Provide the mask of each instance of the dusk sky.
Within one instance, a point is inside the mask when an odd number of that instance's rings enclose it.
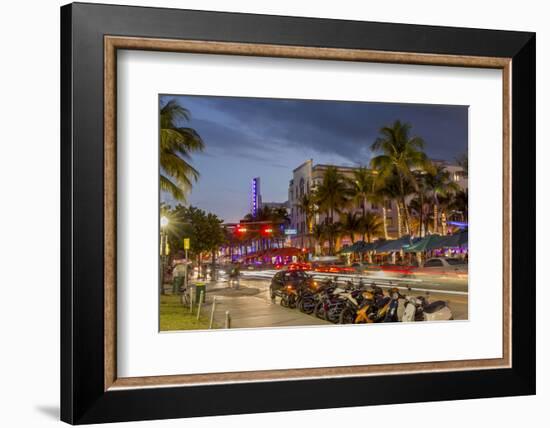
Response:
[[[173,98],[191,112],[191,120],[179,125],[193,127],[204,139],[205,152],[192,154],[192,164],[201,173],[188,198],[188,203],[216,214],[226,222],[238,222],[248,211],[251,178],[260,177],[263,202],[283,202],[287,200],[289,181],[292,177],[292,170],[308,159],[313,159],[314,163],[354,166],[367,165],[373,155],[370,149],[382,126],[391,125],[396,119],[412,124],[411,135],[423,137],[425,144],[425,151],[430,158],[455,162],[456,158],[468,151],[468,106],[374,103],[338,101],[271,99],[166,95],[159,98],[161,106]],[[177,202],[162,191],[161,200],[174,206]]]

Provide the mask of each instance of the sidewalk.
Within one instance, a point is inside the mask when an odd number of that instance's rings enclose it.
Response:
[[[213,297],[216,297],[216,306],[214,316],[214,323],[218,326],[224,328],[226,311],[229,311],[231,319],[231,328],[249,328],[295,326],[322,325],[330,324],[328,322],[303,313],[296,309],[290,309],[281,307],[278,302],[274,304],[269,298],[267,289],[254,286],[254,282],[241,281],[240,289],[229,288],[227,283],[207,283],[207,289],[206,293],[207,299],[206,304],[203,309],[205,314],[210,314]]]

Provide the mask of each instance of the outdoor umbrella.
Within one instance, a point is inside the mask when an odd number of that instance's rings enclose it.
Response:
[[[385,244],[390,241],[388,241],[383,239],[380,239],[374,242],[368,243],[367,243],[362,247],[361,252],[363,252],[374,251],[381,246]]]
[[[355,253],[367,251],[365,249],[368,244],[361,240],[362,241],[358,241],[351,245],[344,248],[340,251],[342,254],[351,253]]]
[[[458,247],[463,248],[468,248],[468,230],[462,231],[452,235],[444,237],[444,242],[442,242],[441,247],[448,248],[454,248]]]
[[[339,252],[342,254],[352,253],[357,252],[354,249],[355,244],[348,246],[344,248]]]
[[[445,238],[435,234],[433,235],[429,235],[421,239],[409,247],[404,249],[405,252],[421,252],[428,251],[439,248],[443,248],[442,244],[445,240]]]
[[[399,251],[405,247],[411,246],[411,240],[409,234],[398,239],[386,241],[375,249],[377,253],[382,253],[395,252]]]

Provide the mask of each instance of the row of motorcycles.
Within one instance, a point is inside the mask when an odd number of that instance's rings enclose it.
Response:
[[[312,315],[333,323],[344,324],[353,324],[391,322],[403,322],[453,320],[452,313],[447,303],[441,300],[429,302],[426,297],[405,295],[401,294],[398,288],[393,287],[385,290],[373,283],[368,285],[361,283],[355,284],[350,281],[344,284],[338,284],[335,280],[330,279],[322,283],[311,280],[289,282],[278,288],[272,282],[271,291],[271,297],[274,302],[279,296],[281,306],[289,308],[298,308],[301,312]]]

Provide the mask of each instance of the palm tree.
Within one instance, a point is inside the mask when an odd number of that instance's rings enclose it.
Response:
[[[399,200],[404,218],[405,232],[410,235],[410,221],[408,209],[405,198],[406,196],[406,185],[410,184],[415,190],[417,186],[415,178],[411,171],[415,168],[423,166],[427,158],[423,151],[424,143],[423,139],[417,136],[411,137],[410,134],[411,125],[407,123],[402,123],[398,120],[391,126],[386,126],[380,129],[380,135],[371,146],[373,151],[381,152],[381,154],[371,159],[371,167],[377,170],[381,177],[386,177],[394,175],[398,178],[399,194]]]
[[[403,225],[401,211],[399,186],[397,176],[396,174],[384,175],[381,174],[376,176],[374,184],[374,192],[371,198],[373,202],[382,206],[382,217],[384,236],[385,240],[389,239],[387,223],[387,212],[386,205],[387,201],[395,202],[397,222],[398,236],[402,236],[402,227]]]
[[[334,255],[335,244],[336,238],[340,235],[342,226],[340,222],[330,222],[325,221],[324,228],[324,233],[328,240],[329,244],[329,255]]]
[[[316,243],[316,254],[317,252],[317,248],[321,248],[321,243],[323,239],[324,239],[326,235],[325,233],[325,229],[323,224],[315,224],[312,229],[312,233],[311,234]]]
[[[349,236],[352,244],[355,242],[354,238],[356,233],[361,233],[361,218],[355,213],[350,212],[346,212],[340,219],[341,224],[340,229],[340,233],[344,236]]]
[[[324,174],[322,181],[315,191],[315,201],[319,211],[328,214],[325,222],[327,226],[334,223],[334,216],[335,212],[340,212],[349,202],[349,191],[347,187],[345,178],[339,173],[336,167],[332,166],[328,166]],[[336,231],[337,228],[326,228],[329,240],[329,251],[331,254],[334,247],[334,240],[337,234]]]
[[[198,179],[199,173],[189,162],[191,152],[201,151],[205,148],[203,141],[199,134],[192,128],[179,126],[180,121],[188,121],[190,117],[189,111],[183,107],[175,100],[169,100],[160,110],[160,164],[161,168],[160,185],[161,190],[168,192],[177,200],[185,201],[186,195],[192,187],[192,182]]]
[[[466,189],[464,190],[460,190],[455,193],[452,201],[449,208],[456,213],[460,213],[460,221],[468,221],[468,190]]]
[[[427,180],[427,174],[426,170],[415,170],[414,174],[416,178],[417,185],[416,194],[416,198],[411,201],[411,209],[414,204],[414,209],[418,216],[418,237],[424,237],[427,229],[427,213],[425,209],[428,198],[429,188]],[[426,165],[430,168],[428,164]]]
[[[380,217],[376,214],[370,211],[369,210],[361,220],[360,228],[362,233],[366,236],[368,244],[369,242],[370,244],[373,237],[381,235],[383,232],[383,223]]]
[[[367,201],[373,196],[374,188],[374,174],[366,168],[362,166],[353,171],[353,177],[348,180],[350,189],[351,198],[354,204],[361,208],[363,217],[365,216],[367,207]]]
[[[328,166],[324,174],[323,179],[316,191],[315,196],[316,201],[319,211],[327,213],[329,223],[334,221],[334,213],[342,210],[349,203],[348,190],[345,179],[338,171],[336,167],[332,166]]]
[[[365,216],[362,217],[361,220],[360,228],[363,235],[363,240],[365,240],[365,235],[366,235],[368,243],[371,243],[372,238],[381,235],[383,232],[387,238],[387,231],[385,223],[380,218],[380,216],[370,211],[368,211]],[[368,251],[367,257],[368,263],[372,263],[372,251]]]
[[[431,195],[433,208],[433,232],[438,234],[439,230],[440,199],[443,198],[460,190],[459,185],[451,180],[449,171],[446,170],[444,166],[432,164],[426,169],[426,173],[425,177],[427,189],[429,189]]]
[[[310,234],[312,231],[312,223],[314,215],[315,209],[314,197],[310,194],[304,193],[297,202],[296,206],[298,210],[304,214],[305,218],[306,229],[302,235],[302,247],[304,247],[304,234]]]

